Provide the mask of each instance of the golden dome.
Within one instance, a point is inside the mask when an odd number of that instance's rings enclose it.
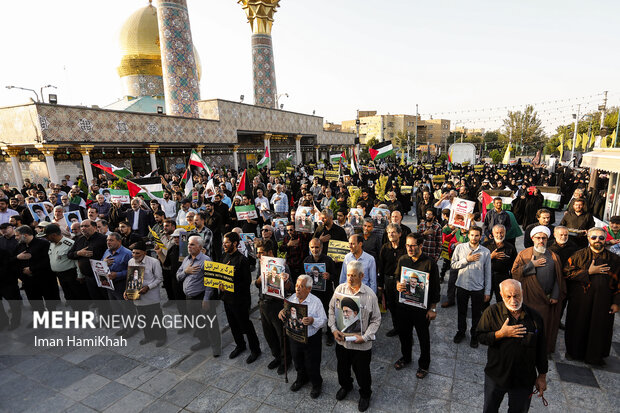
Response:
[[[149,5],[134,12],[126,21],[120,30],[119,41],[122,57],[118,72],[121,77],[132,75],[145,75],[162,76],[161,55],[157,14],[156,8],[150,4]],[[201,79],[201,66],[199,56],[194,46],[194,55],[196,60],[198,79]]]

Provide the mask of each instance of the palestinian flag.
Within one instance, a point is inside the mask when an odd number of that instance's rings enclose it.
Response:
[[[190,168],[187,168],[181,180],[185,185],[185,189],[184,192],[185,196],[188,196],[194,186],[193,183],[193,176]]]
[[[393,148],[391,141],[386,141],[373,146],[373,147],[369,148],[369,152],[371,156],[371,160],[375,160],[384,158],[394,153]]]
[[[342,158],[342,154],[340,153],[336,154],[332,154],[329,156],[330,162],[331,163],[333,164],[338,163],[340,162]]]
[[[559,187],[547,187],[537,186],[544,198],[543,207],[547,208],[556,209],[560,209],[561,201],[561,193]]]
[[[141,190],[140,186],[137,185],[133,182],[129,180],[127,180],[127,185],[130,198],[134,198]]]
[[[288,152],[286,156],[286,160],[290,161],[292,164],[293,160],[293,156],[294,158],[293,151],[289,151],[291,152]]]
[[[503,203],[502,208],[504,210],[510,210],[512,202],[515,198],[514,196],[514,192],[509,190],[486,190],[482,192],[482,200],[483,220],[486,215],[487,211],[494,209],[493,204],[494,198],[498,197],[502,198]]]
[[[269,150],[268,148],[265,148],[265,152],[264,156],[257,164],[257,168],[260,169],[268,165],[270,161],[270,157]]]
[[[189,161],[189,165],[204,169],[207,173],[209,177],[213,175],[213,171],[211,167],[205,162],[195,150],[192,150]]]
[[[148,178],[138,178],[128,181],[128,189],[130,190],[130,195],[133,197],[131,188],[129,189],[129,183],[131,183],[139,188],[139,191],[135,194],[139,193],[144,194],[144,199],[147,200],[155,199],[159,198],[163,198],[163,186],[159,177],[150,177]]]
[[[237,186],[237,191],[235,191],[239,194],[244,194],[244,193],[246,190],[246,171],[245,169],[241,177]]]
[[[91,165],[96,167],[110,174],[120,178],[124,179],[129,176],[132,176],[132,172],[125,168],[121,168],[117,167],[106,161],[102,161],[96,162],[92,162]]]

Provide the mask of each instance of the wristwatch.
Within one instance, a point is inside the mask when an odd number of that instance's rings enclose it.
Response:
[[[436,313],[436,309],[434,308],[432,308],[431,311]]]

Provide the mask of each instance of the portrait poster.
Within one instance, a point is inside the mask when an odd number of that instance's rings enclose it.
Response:
[[[390,219],[390,213],[389,209],[373,207],[370,213],[370,216],[373,221],[375,230],[385,230],[385,229],[389,223]]]
[[[225,291],[234,292],[234,266],[224,264],[210,261],[205,261],[203,266],[204,286],[219,289],[220,286],[223,286]]]
[[[329,240],[328,246],[328,250],[327,255],[331,258],[336,262],[343,262],[344,258],[350,251],[349,245],[348,241],[343,241]]]
[[[295,229],[297,232],[312,233],[313,231],[313,207],[299,206],[297,209],[295,216]]]
[[[355,228],[360,228],[363,226],[364,216],[364,210],[361,208],[352,208],[349,210],[348,219],[348,223]]]
[[[250,256],[256,259],[256,250],[255,246],[254,241],[256,237],[256,234],[250,233],[241,233],[241,238],[244,243],[247,252],[249,257]]]
[[[140,295],[139,291],[142,289],[144,280],[144,266],[128,266],[126,282],[126,287],[125,294],[129,300],[134,300],[138,299]]]
[[[94,276],[98,286],[107,289],[114,290],[113,281],[109,277],[110,271],[107,262],[102,260],[96,260],[90,259],[90,264],[93,271]]]
[[[264,256],[260,259],[262,293],[268,295],[284,299],[284,281],[282,277],[286,270],[285,258],[268,257]]]
[[[455,198],[452,203],[450,215],[449,220],[449,225],[453,225],[453,226],[467,230],[470,228],[471,221],[470,214],[472,214],[475,206],[475,202],[459,198]]]
[[[38,223],[44,221],[51,222],[50,218],[44,203],[34,203],[30,204],[26,204],[34,220]]]
[[[300,343],[307,343],[308,337],[307,326],[302,323],[302,319],[308,316],[308,307],[304,304],[293,303],[285,299],[284,302],[284,309],[285,319],[284,323],[285,327],[286,335],[292,339]]]
[[[235,206],[235,210],[236,214],[238,220],[257,219],[258,215],[256,209],[254,205],[243,205],[241,206]]]
[[[70,227],[71,229],[71,225],[76,222],[81,223],[82,221],[81,215],[79,211],[68,211],[70,212],[65,212],[63,213],[65,221],[69,229]]]
[[[427,308],[429,275],[428,273],[416,270],[406,267],[402,267],[400,282],[406,285],[406,292],[399,292],[399,302],[405,304],[425,309]]]
[[[326,291],[327,280],[323,278],[323,275],[326,271],[326,263],[304,263],[304,269],[305,273],[311,277],[313,281],[312,290],[319,291]]]
[[[276,241],[282,241],[287,234],[287,230],[286,227],[288,223],[288,218],[275,218],[273,219],[272,220],[272,227],[273,225],[275,231],[274,234]]]
[[[190,234],[189,232],[181,232],[180,236],[179,237],[179,262],[181,262],[189,255],[188,248],[188,241]]]
[[[359,296],[352,296],[340,293],[334,293],[334,310],[336,325],[337,329],[346,336],[361,335],[362,333],[362,321],[360,309],[361,307],[361,300]]]

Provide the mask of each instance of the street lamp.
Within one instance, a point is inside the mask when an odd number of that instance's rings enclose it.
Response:
[[[39,96],[35,90],[27,88],[16,86],[6,86],[7,89],[18,89],[28,91],[30,91],[34,93],[36,97],[38,103],[40,100],[39,101]]]
[[[40,89],[40,95],[43,103],[45,103],[45,101],[43,93],[43,89],[50,88],[58,89],[57,88],[57,87],[53,85],[49,84],[50,85],[42,86]],[[49,102],[49,99],[48,100]]]
[[[279,99],[283,96],[287,98],[289,97],[288,93],[284,93],[276,95],[276,108],[278,108],[279,106],[281,110],[282,108],[279,103]]]

